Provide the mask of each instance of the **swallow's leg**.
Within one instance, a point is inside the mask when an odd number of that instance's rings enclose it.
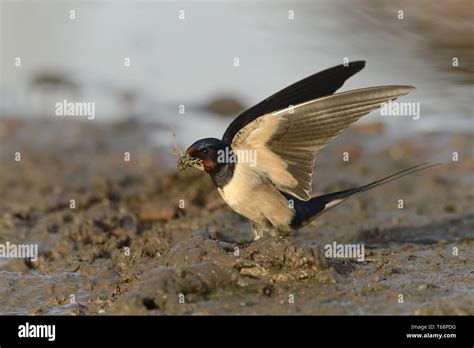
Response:
[[[278,235],[278,231],[270,224],[263,225],[252,222],[252,231],[254,235],[254,237],[253,241],[255,241],[263,237],[268,237],[266,236],[274,237]]]
[[[253,241],[255,241],[263,237],[264,233],[264,227],[258,224],[251,222],[252,231],[254,235]]]

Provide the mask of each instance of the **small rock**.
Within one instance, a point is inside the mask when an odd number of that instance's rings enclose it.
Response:
[[[60,227],[58,224],[53,223],[53,224],[48,225],[47,229],[48,231],[48,233],[50,233],[54,234],[58,232]]]
[[[63,222],[66,223],[70,223],[74,221],[74,219],[73,215],[69,214],[65,214],[63,217]]]
[[[138,215],[139,220],[143,221],[158,222],[166,222],[172,219],[176,215],[176,211],[174,207],[167,207],[155,209],[151,207],[142,207]]]
[[[126,216],[122,218],[121,217],[119,224],[120,222],[120,227],[126,229],[133,228],[134,226],[134,221],[132,217],[130,216]]]
[[[268,271],[262,267],[258,265],[256,265],[252,267],[244,267],[240,269],[240,274],[246,276],[250,276],[258,278],[264,277],[268,275]]]

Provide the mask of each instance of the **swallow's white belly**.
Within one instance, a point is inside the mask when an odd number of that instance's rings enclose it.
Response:
[[[235,211],[252,221],[262,225],[266,224],[267,220],[280,231],[290,230],[289,225],[294,213],[289,207],[289,203],[270,181],[263,179],[247,164],[237,163],[235,169],[232,179],[222,188],[218,190],[225,202]]]

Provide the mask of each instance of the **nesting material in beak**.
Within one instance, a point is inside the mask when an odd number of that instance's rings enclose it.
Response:
[[[172,136],[174,145],[172,151],[172,152],[178,159],[177,167],[179,171],[182,171],[189,167],[194,167],[198,169],[203,171],[205,170],[204,165],[201,159],[191,157],[188,153],[183,153],[177,144],[176,139],[176,135],[174,130],[172,127]]]
[[[178,163],[178,170],[182,171],[189,167],[194,167],[200,170],[204,170],[204,166],[202,160],[197,158],[193,158],[188,155],[189,154],[184,154],[179,158]]]

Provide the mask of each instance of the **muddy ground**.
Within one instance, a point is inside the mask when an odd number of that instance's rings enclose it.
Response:
[[[292,236],[280,239],[263,239],[246,246],[228,243],[229,236],[245,239],[249,224],[223,204],[209,177],[194,169],[179,174],[169,164],[173,161],[166,149],[156,149],[146,139],[155,128],[128,122],[98,126],[85,122],[28,122],[12,120],[3,120],[0,127],[0,243],[39,243],[40,256],[38,262],[22,259],[0,259],[0,314],[11,314],[356,314],[474,314],[474,248],[473,159],[474,137],[470,134],[451,135],[439,133],[416,134],[388,143],[382,127],[363,126],[346,132],[318,155],[314,190],[324,193],[363,184],[421,162],[443,162],[443,165],[353,197]],[[365,261],[325,258],[324,247],[334,241],[338,243],[362,243],[365,247]],[[345,150],[350,154],[350,162],[342,161]],[[459,161],[452,161],[452,152],[459,152]],[[124,161],[124,152],[131,152],[130,162]],[[15,152],[21,152],[21,162],[15,162]],[[398,208],[398,199],[405,201],[403,209]],[[70,199],[75,199],[75,209],[70,208]]]

